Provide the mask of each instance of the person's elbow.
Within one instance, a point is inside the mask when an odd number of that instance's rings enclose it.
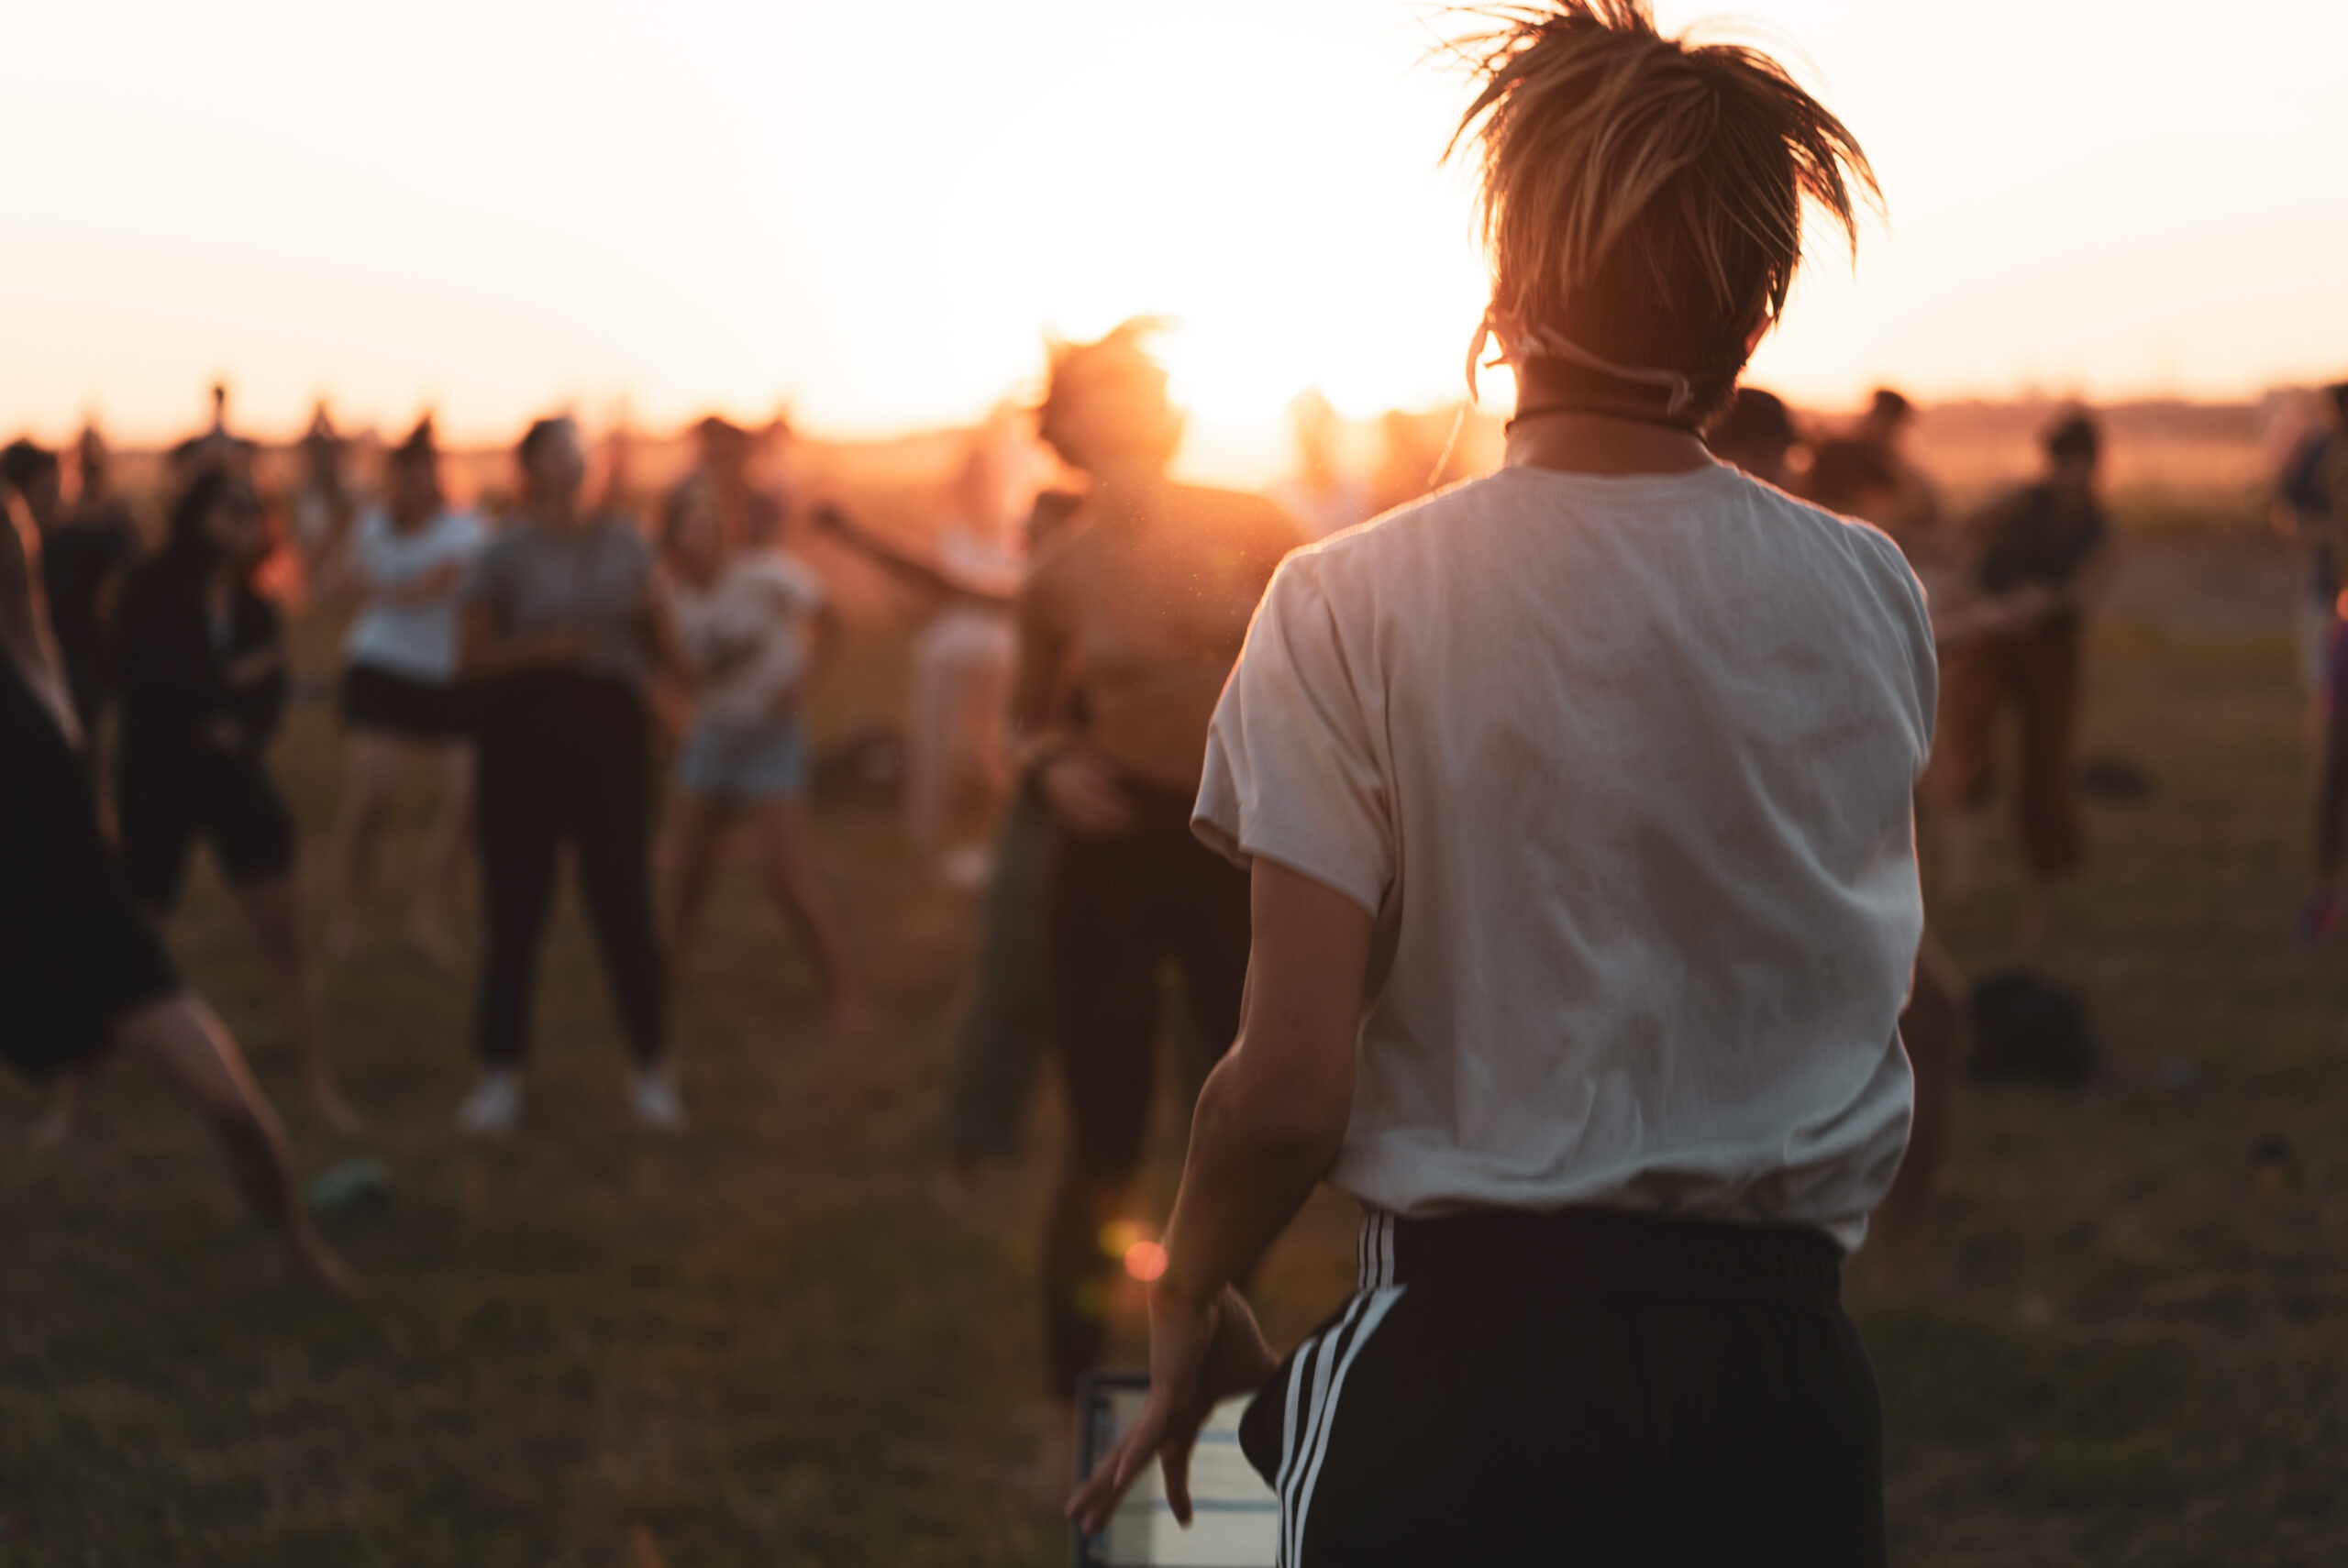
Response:
[[[1322,1165],[1335,1155],[1347,1129],[1353,1100],[1352,1039],[1334,1035],[1326,1040],[1260,1039],[1252,1052],[1245,1041],[1208,1081],[1197,1114],[1225,1136],[1264,1154]]]

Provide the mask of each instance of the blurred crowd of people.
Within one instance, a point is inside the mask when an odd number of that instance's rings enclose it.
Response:
[[[955,1027],[945,1122],[951,1185],[962,1191],[1013,1152],[1043,1064],[1058,1055],[1072,1135],[1044,1248],[1050,1393],[1062,1401],[1099,1353],[1117,1256],[1101,1242],[1129,1206],[1157,1073],[1162,965],[1183,979],[1168,1021],[1193,1080],[1234,1036],[1248,946],[1247,881],[1189,832],[1209,721],[1270,572],[1286,553],[1431,489],[1445,459],[1440,422],[1389,420],[1382,465],[1359,474],[1342,460],[1342,421],[1315,395],[1295,404],[1296,472],[1262,497],[1181,485],[1166,474],[1183,428],[1139,321],[1095,343],[1060,346],[1032,435],[979,438],[927,542],[882,530],[775,484],[770,439],[713,416],[693,428],[691,469],[652,505],[635,502],[621,454],[592,487],[589,447],[567,415],[535,422],[515,446],[513,501],[498,513],[452,499],[429,416],[366,471],[322,412],[295,447],[282,493],[263,493],[260,446],[230,431],[220,392],[210,426],[165,454],[166,524],[150,547],[93,429],[66,461],[26,440],[0,452],[0,478],[23,509],[45,635],[113,864],[102,878],[160,933],[197,845],[209,847],[233,892],[311,1109],[338,1133],[361,1126],[339,1086],[316,969],[366,954],[386,826],[404,772],[425,776],[437,813],[411,865],[400,943],[435,971],[459,967],[456,911],[469,877],[481,885],[473,1040],[479,1077],[456,1112],[470,1133],[504,1133],[521,1118],[538,955],[561,867],[572,865],[631,1059],[627,1101],[648,1128],[687,1124],[667,1025],[730,837],[747,830],[761,884],[813,966],[834,1028],[855,1030],[866,1012],[852,958],[813,866],[806,703],[836,655],[841,612],[810,540],[870,561],[929,606],[913,644],[903,772],[908,851],[946,880],[984,885],[977,956]],[[1853,422],[1804,421],[1766,390],[1745,388],[1709,436],[1720,460],[1892,536],[1927,587],[1945,668],[1937,758],[1917,802],[1944,852],[1939,897],[1966,897],[2006,723],[2016,730],[2014,826],[2029,888],[2019,945],[2044,937],[2048,893],[2084,856],[2073,784],[2083,624],[2110,572],[2094,421],[2070,415],[2046,434],[2046,476],[1960,517],[1909,449],[1914,409],[1888,389]],[[286,607],[296,599],[346,622],[333,687],[346,764],[321,943],[297,898],[295,816],[269,759],[296,684]],[[1929,937],[1903,1030],[1920,1078],[1915,1143],[1877,1233],[1886,1268],[1928,1269],[1923,1229],[1965,1033],[1965,982]],[[119,1031],[110,1023],[38,1067],[58,1080],[45,1137],[71,1135],[86,1064]],[[975,797],[991,845],[957,844]]]

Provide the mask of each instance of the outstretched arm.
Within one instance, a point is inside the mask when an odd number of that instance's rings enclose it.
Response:
[[[1122,1493],[1155,1452],[1163,1465],[1168,1499],[1179,1520],[1189,1521],[1188,1467],[1197,1432],[1218,1400],[1257,1387],[1278,1364],[1235,1286],[1301,1208],[1341,1146],[1351,1110],[1360,1012],[1372,933],[1372,916],[1348,897],[1287,867],[1258,858],[1252,873],[1253,944],[1239,1039],[1207,1079],[1195,1110],[1188,1155],[1166,1240],[1168,1267],[1150,1290],[1151,1384],[1147,1405],[1120,1444],[1072,1496],[1069,1512],[1091,1530],[1102,1527]]]

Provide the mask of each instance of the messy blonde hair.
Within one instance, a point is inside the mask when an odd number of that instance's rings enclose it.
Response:
[[[1645,398],[1645,387],[1668,388],[1671,416],[1699,425],[1725,408],[1756,333],[1781,312],[1800,258],[1802,207],[1815,204],[1855,248],[1857,205],[1881,203],[1873,171],[1851,131],[1769,58],[1751,48],[1663,38],[1643,0],[1550,0],[1547,5],[1485,12],[1501,25],[1459,45],[1483,81],[1445,155],[1474,144],[1481,178],[1479,217],[1494,280],[1486,328],[1517,364],[1549,362],[1551,372]]]

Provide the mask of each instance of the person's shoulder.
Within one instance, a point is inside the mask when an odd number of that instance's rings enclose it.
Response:
[[[1306,542],[1306,536],[1289,511],[1272,498],[1261,493],[1208,486],[1181,484],[1169,487],[1177,510],[1186,519],[1246,544],[1278,548],[1281,554]]]

